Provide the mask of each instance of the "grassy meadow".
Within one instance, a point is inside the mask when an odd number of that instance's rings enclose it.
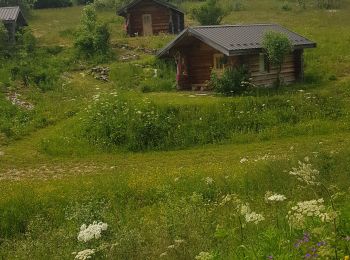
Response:
[[[233,11],[224,17],[223,23],[278,23],[317,42],[317,49],[305,50],[305,82],[277,89],[258,89],[241,96],[225,97],[213,93],[185,92],[175,91],[175,65],[157,61],[147,50],[159,49],[174,37],[168,35],[128,38],[122,30],[123,19],[116,17],[114,10],[99,10],[98,17],[109,24],[113,49],[110,60],[100,65],[110,67],[110,82],[104,82],[93,78],[88,71],[94,64],[74,60],[69,63],[74,35],[82,7],[34,10],[28,22],[45,57],[60,74],[53,88],[23,87],[20,82],[9,82],[11,61],[0,66],[0,259],[88,259],[78,255],[83,252],[95,259],[346,259],[350,257],[350,47],[350,1],[343,0],[338,10],[319,9],[308,3],[306,9],[301,9],[296,1],[264,0],[227,1],[219,0],[220,4]],[[33,104],[33,110],[13,105],[6,99],[9,93],[21,94],[19,98]],[[181,6],[187,13],[200,2],[181,2]],[[136,54],[137,59],[123,62],[121,58]],[[188,15],[185,21],[188,25],[197,23]],[[126,44],[132,48],[121,48]]]

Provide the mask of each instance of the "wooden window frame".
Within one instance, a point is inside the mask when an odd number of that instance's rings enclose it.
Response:
[[[223,63],[219,65],[221,66],[218,66],[217,59],[220,58],[222,59],[223,62],[224,59],[225,58],[224,54],[219,53],[215,53],[213,56],[213,69],[216,71],[223,71],[225,68],[225,64],[226,63],[222,62]]]
[[[264,53],[259,53],[259,72],[262,73],[270,73],[270,63],[266,54]]]

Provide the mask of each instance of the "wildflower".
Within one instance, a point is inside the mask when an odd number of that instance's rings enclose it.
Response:
[[[206,184],[209,185],[213,184],[214,180],[210,177],[206,177],[205,180]]]
[[[175,244],[181,244],[185,242],[185,240],[181,239],[176,239],[174,240]]]
[[[167,252],[164,252],[160,254],[160,256],[161,258],[167,256]]]
[[[175,247],[175,245],[173,244],[171,245],[170,245],[166,248],[170,249],[174,249]]]
[[[267,257],[267,259],[272,260],[274,259],[272,255],[271,255]]]
[[[300,181],[305,183],[309,185],[319,185],[319,182],[317,182],[317,176],[319,175],[319,171],[317,169],[313,169],[311,164],[304,163],[300,161],[298,162],[299,166],[298,168],[293,167],[292,171],[289,172],[290,175],[296,176],[296,178]]]
[[[232,199],[232,195],[231,194],[227,194],[226,197],[225,195],[219,205],[222,206],[231,201]]]
[[[91,259],[92,257],[95,253],[95,249],[86,249],[77,253],[74,259],[78,260],[82,260]]]
[[[265,219],[262,214],[261,214],[254,212],[250,212],[245,215],[245,219],[247,223],[251,222],[255,224],[257,224],[262,221],[265,220]]]
[[[244,157],[242,159],[241,157],[240,163],[244,163],[248,161],[248,159]]]
[[[268,202],[278,202],[286,200],[286,199],[285,195],[269,192],[268,191],[265,195],[265,201]]]
[[[214,259],[214,255],[208,252],[201,252],[194,258],[197,260],[209,260]]]
[[[101,232],[107,230],[108,226],[106,223],[101,222],[97,223],[95,220],[92,225],[91,223],[87,228],[86,224],[83,224],[80,229],[80,231],[77,238],[78,238],[78,241],[82,241],[85,242],[89,241],[94,238],[98,240],[101,236]]]
[[[245,217],[245,221],[248,223],[252,223],[257,224],[265,219],[262,214],[257,213],[251,210],[249,206],[249,204],[242,204],[241,207],[240,213]]]
[[[292,207],[287,216],[289,223],[291,226],[295,226],[297,228],[302,228],[305,224],[308,218],[312,218],[314,217],[318,218],[323,222],[328,222],[336,217],[336,213],[334,212],[327,212],[324,204],[324,200],[321,198],[322,199],[299,202],[298,202],[296,206]]]

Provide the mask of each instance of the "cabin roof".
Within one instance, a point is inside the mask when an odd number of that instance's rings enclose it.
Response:
[[[117,14],[121,16],[125,16],[128,10],[129,9],[133,7],[139,3],[143,1],[144,0],[134,0],[117,11]],[[172,4],[164,0],[151,0],[154,2],[159,4],[176,11],[183,14],[183,13],[179,8]]]
[[[251,24],[249,25],[228,25],[206,26],[202,26],[190,27],[186,29],[181,33],[171,42],[158,52],[157,56],[159,57],[166,56],[172,48],[178,45],[185,45],[189,37],[194,37],[198,39],[228,56],[237,55],[245,53],[254,50],[258,50],[262,49],[264,34],[269,31],[272,31],[284,33],[290,40],[295,49],[310,48],[316,47],[316,43],[311,41],[304,37],[281,26],[276,24]]]
[[[4,22],[13,22],[17,21],[20,16],[23,19],[24,23],[24,25],[27,25],[27,23],[21,11],[19,6],[13,6],[11,7],[0,7],[0,20]]]

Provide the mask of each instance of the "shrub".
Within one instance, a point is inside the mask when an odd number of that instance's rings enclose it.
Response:
[[[34,2],[34,7],[35,9],[52,8],[69,7],[73,5],[73,4],[71,0],[36,0],[35,4]]]
[[[309,134],[313,131],[322,131],[321,127],[315,127],[315,130],[310,130],[310,125],[317,124],[317,120],[328,120],[333,123],[344,116],[343,103],[337,98],[329,99],[325,96],[295,95],[256,98],[256,97],[243,97],[207,104],[182,104],[154,103],[147,99],[124,93],[113,93],[99,98],[83,117],[80,129],[80,134],[91,143],[105,149],[125,149],[133,151],[156,150],[167,150],[212,143],[219,143],[230,138],[242,141],[242,136],[266,139],[277,134],[286,136],[298,134]]]
[[[244,6],[242,2],[240,1],[235,1],[233,4],[233,11],[240,11],[244,9]]]
[[[8,42],[9,38],[8,40],[8,32],[3,23],[0,20],[0,52],[1,52],[7,48]],[[1,53],[0,54],[1,56]]]
[[[247,82],[249,77],[248,78],[248,73],[247,69],[244,66],[233,68],[229,68],[225,69],[224,73],[219,77],[216,73],[212,73],[209,85],[217,92],[228,96],[233,95],[241,94],[242,93],[246,90],[247,86],[244,82]]]
[[[196,9],[192,9],[192,16],[202,25],[219,25],[224,15],[224,10],[218,5],[216,0],[207,0],[207,2],[202,6]]]
[[[93,4],[96,9],[111,8],[116,8],[116,1],[114,0],[94,0]]]
[[[74,45],[77,51],[78,55],[86,58],[90,58],[98,56],[105,57],[109,52],[109,45],[110,35],[109,30],[107,24],[102,24],[97,21],[97,17],[95,8],[91,5],[89,5],[84,8],[79,29],[78,29]]]
[[[93,0],[75,0],[73,1],[75,5],[83,5],[90,4],[94,2]]]
[[[151,79],[147,79],[142,82],[141,83],[141,91],[145,93],[148,92],[154,92],[167,91],[171,91],[176,89],[175,86],[176,86],[173,80],[169,79],[149,78]]]
[[[285,11],[291,11],[292,9],[290,5],[286,2],[284,2],[281,7],[282,10]]]

